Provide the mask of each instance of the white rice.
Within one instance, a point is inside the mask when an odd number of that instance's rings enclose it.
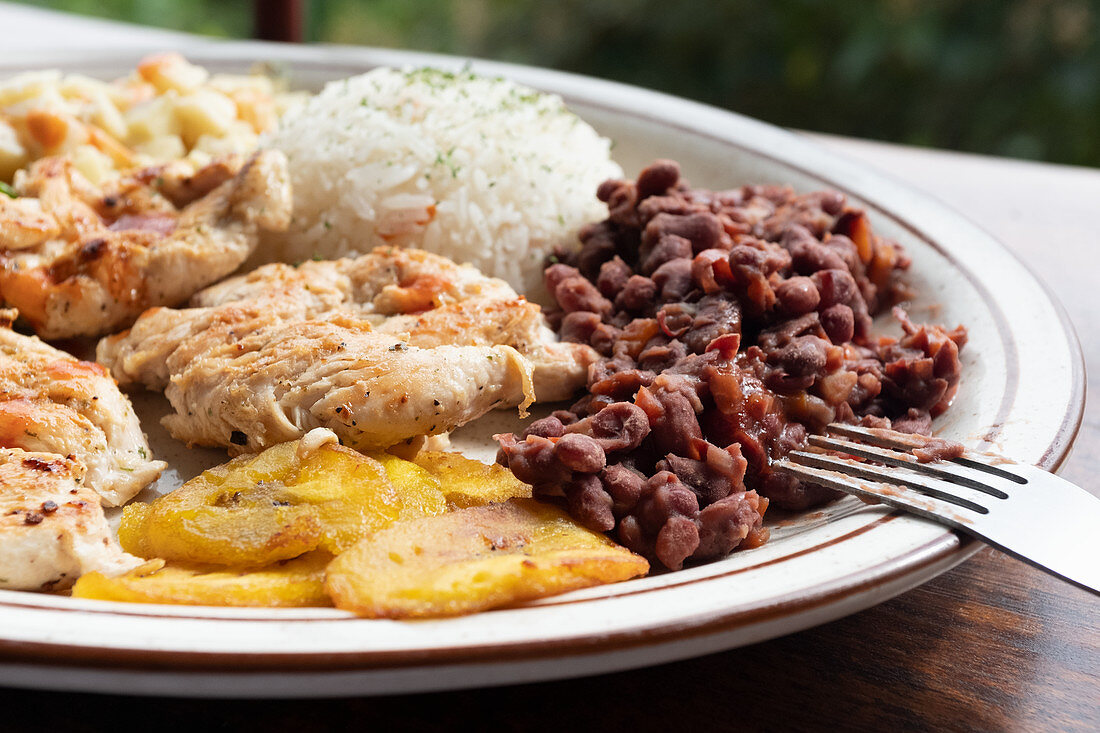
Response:
[[[305,104],[288,112],[265,144],[283,150],[289,158],[295,202],[292,230],[265,243],[261,259],[293,261],[316,257],[329,258],[367,250],[382,244],[417,247],[477,266],[482,271],[506,280],[522,292],[538,294],[544,259],[556,245],[575,246],[579,226],[606,217],[606,208],[594,196],[599,183],[623,172],[610,158],[610,142],[567,109],[559,96],[539,93],[509,81],[431,69],[382,69],[331,84]]]

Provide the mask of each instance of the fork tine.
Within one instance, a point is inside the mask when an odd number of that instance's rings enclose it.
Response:
[[[925,442],[908,434],[888,430],[871,428],[841,423],[831,423],[826,426],[826,431],[832,433],[856,439],[866,443],[880,447],[907,450],[923,446]]]
[[[945,522],[957,528],[972,530],[973,515],[969,516],[957,506],[901,486],[889,486],[875,482],[864,482],[855,477],[839,473],[835,471],[794,463],[787,458],[774,462],[773,466],[802,480],[815,483],[913,513],[940,522]]]
[[[790,461],[815,468],[842,473],[871,481],[884,483],[889,487],[904,486],[954,505],[965,508],[980,514],[989,514],[988,508],[957,494],[958,486],[929,475],[918,474],[905,468],[885,468],[853,460],[820,453],[811,453],[803,451],[793,451],[787,455]]]
[[[1018,558],[1100,595],[1100,565],[1095,561],[1100,554],[1100,501],[1080,487],[1038,468],[988,455],[969,462],[959,458],[932,467],[915,462],[915,456],[871,449],[839,438],[810,439],[813,445],[869,459],[871,463],[826,452],[793,451],[771,466],[800,479],[880,502],[938,522],[970,534]],[[827,430],[881,447],[904,449],[927,445],[927,438],[833,423]],[[969,478],[1006,489],[1011,495],[995,498],[982,488],[957,480],[970,471],[959,463],[984,471],[981,479],[971,472]],[[1006,486],[1002,478],[1017,484],[1029,484],[1035,491],[1021,490]],[[1020,475],[998,468],[1000,461],[1009,464]]]
[[[961,469],[949,463],[939,464],[921,463],[911,454],[882,448],[872,447],[846,440],[814,435],[807,438],[812,445],[886,464],[905,468],[979,491],[1001,499],[1007,498],[1008,494],[998,489],[961,473],[967,469]]]
[[[900,433],[890,430],[870,428],[839,423],[831,423],[825,427],[827,432],[851,438],[874,446],[905,451],[925,446],[927,439],[922,436]],[[949,459],[954,463],[1019,484],[1027,484],[1027,479],[998,466],[998,464],[1012,463],[998,457],[997,464],[990,461],[983,460],[971,453],[964,457]]]

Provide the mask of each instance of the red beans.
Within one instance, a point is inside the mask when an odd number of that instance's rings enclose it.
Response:
[[[587,527],[600,531],[610,531],[615,528],[616,522],[613,510],[613,500],[604,490],[599,477],[589,474],[579,474],[570,480],[565,491],[568,507],[571,514]]]
[[[705,352],[713,341],[723,336],[741,334],[742,314],[737,301],[717,295],[705,296],[698,301],[691,327],[681,338],[690,351],[697,354]]]
[[[763,513],[768,505],[768,500],[758,495],[756,490],[731,494],[707,506],[700,511],[697,520],[699,530],[699,542],[693,554],[695,558],[702,560],[719,559],[727,556],[741,545],[752,533],[761,531]]]
[[[547,289],[551,294],[555,293],[558,286],[566,280],[580,276],[580,272],[574,267],[564,264],[551,264],[544,272],[544,283]]]
[[[640,199],[663,193],[675,186],[680,177],[680,168],[677,162],[669,160],[657,160],[642,170],[637,179],[636,188]]]
[[[680,455],[692,455],[692,439],[701,439],[703,434],[697,418],[693,396],[682,379],[673,384],[665,382],[638,390],[635,402],[646,414],[649,420],[653,448],[657,455],[672,453]]]
[[[724,232],[718,217],[708,212],[701,212],[684,215],[678,215],[660,212],[646,225],[643,237],[644,242],[658,242],[663,236],[671,234],[690,240],[693,251],[697,253],[707,249],[720,248],[724,241]]]
[[[848,304],[857,299],[862,299],[859,289],[854,279],[846,269],[829,269],[815,272],[811,279],[817,287],[820,294],[820,304],[822,308],[827,308],[835,304]]]
[[[606,406],[594,415],[579,421],[567,427],[567,432],[579,432],[592,436],[606,452],[627,451],[639,447],[650,431],[650,422],[641,408],[629,403],[620,402]]]
[[[549,314],[563,340],[590,344],[604,357],[588,369],[588,392],[569,408],[532,423],[522,438],[501,435],[498,460],[542,494],[563,497],[572,515],[591,528],[612,533],[626,546],[669,568],[721,557],[741,547],[757,546],[767,538],[761,519],[770,502],[787,509],[803,508],[835,497],[835,492],[773,472],[770,462],[804,443],[808,432],[831,420],[866,421],[923,431],[947,405],[958,387],[965,330],[915,325],[898,312],[906,335],[896,340],[871,338],[871,313],[904,291],[898,276],[910,261],[898,244],[873,236],[867,217],[835,191],[801,195],[783,186],[749,186],[722,193],[689,188],[673,161],[656,161],[632,181],[605,181],[596,193],[608,205],[609,217],[581,229],[581,248],[546,269],[546,284],[561,311]]]
[[[627,283],[632,274],[631,268],[619,257],[615,256],[614,258],[602,264],[596,282],[598,289],[603,296],[609,299],[614,299]]]
[[[606,464],[606,456],[603,449],[597,441],[589,436],[578,433],[569,433],[561,436],[557,441],[554,448],[556,458],[564,465],[573,471],[577,471],[585,473],[595,473],[603,469]]]
[[[567,313],[585,311],[605,315],[610,315],[613,309],[612,303],[602,296],[596,286],[579,275],[563,279],[557,285],[552,292],[559,306]]]
[[[639,275],[633,275],[627,281],[615,299],[614,305],[617,310],[624,310],[634,314],[642,314],[652,312],[656,306],[658,287],[652,279]]]
[[[667,567],[674,570],[681,569],[685,560],[694,554],[700,543],[699,528],[695,523],[686,517],[675,515],[670,517],[660,529],[655,542],[654,551],[658,559]]]
[[[546,438],[556,438],[561,437],[564,433],[564,425],[561,419],[556,416],[552,415],[533,422],[526,428],[523,435],[525,438],[529,435]]]
[[[638,473],[627,468],[620,464],[607,466],[599,475],[605,489],[613,501],[613,508],[621,515],[636,505],[642,494],[645,483],[645,479]]]
[[[518,441],[511,435],[495,436],[501,445],[497,461],[508,466],[515,476],[524,482],[541,486],[550,485],[566,480],[569,476],[569,472],[556,457],[552,440],[531,434],[522,441]]]
[[[630,227],[637,226],[639,222],[636,207],[638,200],[638,194],[636,188],[632,182],[620,182],[609,192],[607,200],[610,222],[621,226]]]
[[[660,301],[665,303],[681,301],[689,297],[694,285],[691,272],[692,262],[687,257],[666,262],[655,270],[651,278],[660,289]]]
[[[717,249],[707,249],[696,255],[691,264],[691,275],[694,282],[704,293],[711,294],[720,292],[732,283],[732,275],[726,251]]]
[[[650,252],[645,255],[640,268],[643,274],[651,274],[665,263],[678,259],[691,258],[693,251],[691,241],[681,236],[669,233],[661,236]]]
[[[826,247],[816,240],[796,240],[795,244],[791,247],[790,252],[794,269],[800,273],[809,275],[819,271],[833,269],[840,270],[846,267],[844,260],[838,253]]]
[[[559,329],[559,336],[562,341],[577,343],[589,343],[594,334],[601,324],[601,319],[598,313],[587,311],[576,311],[563,315]]]
[[[673,303],[662,307],[656,314],[656,319],[663,333],[670,338],[675,339],[685,335],[693,325],[698,309],[690,304],[682,303]]]
[[[820,294],[813,280],[807,277],[798,276],[787,279],[774,288],[779,304],[784,312],[792,316],[798,316],[815,310],[820,302]]]
[[[799,377],[822,374],[827,362],[826,343],[821,339],[814,336],[801,336],[792,340],[786,345],[769,355],[769,361],[777,363],[788,374]]]
[[[589,279],[597,276],[603,264],[614,257],[617,249],[616,228],[607,221],[583,227],[578,236],[584,244],[582,249],[576,256],[576,266],[580,273]],[[551,293],[554,291],[548,288]]]
[[[820,315],[820,319],[822,326],[832,343],[841,344],[851,341],[854,335],[854,327],[855,319],[853,311],[849,306],[842,304],[836,304],[822,311]]]

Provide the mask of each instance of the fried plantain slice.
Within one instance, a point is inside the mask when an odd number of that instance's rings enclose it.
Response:
[[[126,602],[221,606],[285,607],[330,606],[331,602],[324,589],[324,572],[333,555],[325,552],[311,552],[298,558],[278,562],[256,570],[233,569],[210,566],[168,565],[154,561],[120,576],[110,577],[98,572],[87,573],[79,578],[72,590],[73,597]]]
[[[383,465],[391,481],[400,488],[403,503],[401,519],[409,519],[432,515],[441,514],[448,510],[448,503],[443,492],[440,479],[429,471],[417,464],[391,454],[382,452],[370,454]]]
[[[519,499],[396,523],[363,540],[336,558],[326,572],[325,587],[337,607],[370,618],[406,618],[452,616],[500,607],[594,585],[620,581],[647,573],[648,562],[605,537],[582,527],[557,508],[528,499]]]
[[[459,509],[506,501],[513,498],[531,498],[532,487],[516,478],[509,470],[497,464],[487,464],[466,457],[458,453],[439,451],[422,451],[414,458],[414,462],[438,478],[449,509]]]
[[[380,462],[337,444],[331,431],[318,430],[297,441],[274,446],[257,455],[240,457],[206,472],[150,504],[131,504],[124,511],[119,532],[120,542],[135,554],[178,562],[259,567],[319,548],[336,554],[363,537],[391,523],[401,515],[404,501]]]

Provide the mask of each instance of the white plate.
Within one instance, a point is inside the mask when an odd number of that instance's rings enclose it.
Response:
[[[934,524],[846,499],[827,508],[773,524],[773,539],[762,547],[704,566],[560,596],[530,606],[441,621],[395,622],[358,619],[331,609],[234,609],[132,605],[0,591],[0,685],[140,694],[267,697],[356,695],[448,689],[569,677],[648,665],[739,646],[807,628],[872,606],[933,577],[968,557],[980,546]],[[939,433],[1054,470],[1067,454],[1080,421],[1084,402],[1083,366],[1079,346],[1060,307],[1022,265],[989,235],[943,205],[783,130],[723,111],[640,89],[549,71],[473,61],[473,71],[504,76],[563,96],[575,111],[617,142],[613,153],[630,176],[655,157],[677,158],[694,185],[726,188],[749,182],[790,183],[800,190],[834,187],[868,209],[877,232],[901,241],[913,256],[912,280],[921,295],[910,309],[916,318],[966,324],[972,338],[962,353],[964,377],[956,403],[937,425]],[[259,60],[284,64],[297,84],[308,88],[379,65],[429,64],[457,68],[467,60],[378,50],[296,47],[243,43],[189,48],[189,57],[216,70],[241,72]],[[51,55],[0,63],[0,77],[24,68],[55,66],[108,78],[130,69],[138,56]],[[159,455],[177,463],[184,478],[198,469],[154,424],[147,423]],[[462,430],[457,443],[474,451],[506,416],[493,415]],[[164,405],[145,397],[140,408],[148,416]]]

